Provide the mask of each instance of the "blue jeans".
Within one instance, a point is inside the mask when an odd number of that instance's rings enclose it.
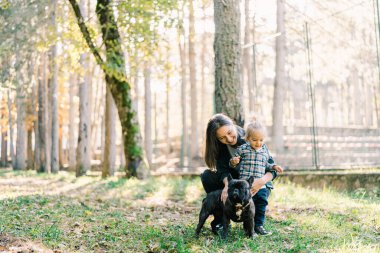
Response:
[[[270,189],[266,188],[262,188],[264,189],[260,189],[252,198],[255,205],[255,215],[254,219],[255,225],[256,227],[265,225],[264,224],[265,218],[266,207],[268,204],[268,198],[270,194]]]

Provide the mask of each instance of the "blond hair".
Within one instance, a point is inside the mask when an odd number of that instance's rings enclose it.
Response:
[[[265,136],[266,130],[265,132],[265,127],[258,121],[256,117],[253,117],[250,123],[248,123],[245,129],[245,138],[246,140],[256,132],[262,132]]]

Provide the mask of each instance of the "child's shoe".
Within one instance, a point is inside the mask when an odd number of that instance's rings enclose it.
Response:
[[[259,227],[255,227],[254,229],[257,234],[263,236],[267,236],[272,234],[272,232],[269,232],[265,230],[263,226],[257,226]]]

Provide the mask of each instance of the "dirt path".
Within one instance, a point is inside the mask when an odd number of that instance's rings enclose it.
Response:
[[[26,241],[28,240],[14,238],[3,234],[4,235],[0,235],[0,252],[9,253],[37,253],[35,252],[42,253],[59,253],[59,251],[53,251],[44,247],[41,243],[34,241]]]

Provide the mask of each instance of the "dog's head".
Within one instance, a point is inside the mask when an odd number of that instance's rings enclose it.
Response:
[[[244,204],[248,202],[252,196],[250,190],[254,179],[252,175],[248,180],[240,179],[233,179],[230,174],[228,177],[228,197],[232,203],[236,204],[241,203],[239,204]]]

